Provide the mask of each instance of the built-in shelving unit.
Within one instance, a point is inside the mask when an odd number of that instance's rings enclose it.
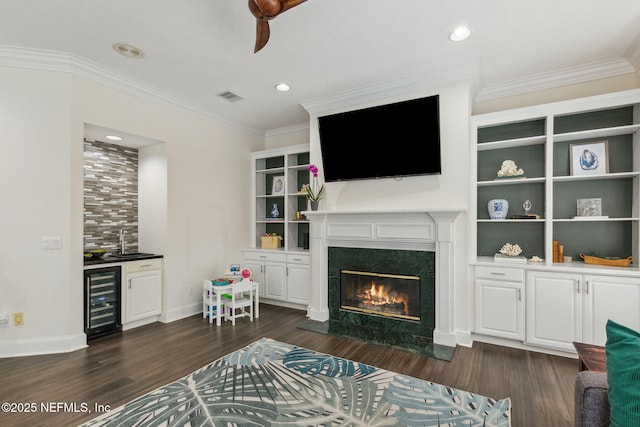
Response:
[[[273,304],[306,310],[309,299],[311,276],[310,270],[309,239],[309,221],[303,217],[297,218],[296,214],[308,210],[307,194],[301,191],[303,185],[310,183],[309,160],[309,145],[299,145],[277,149],[261,151],[253,154],[254,172],[253,176],[254,202],[252,219],[254,243],[253,247],[242,250],[244,265],[253,271],[253,279],[260,284],[260,298]],[[274,233],[283,238],[281,247],[273,249],[261,248],[261,236]],[[277,212],[274,218],[272,212],[275,204]]]
[[[640,328],[640,272],[638,260],[640,253],[640,90],[629,91],[477,116],[472,118],[471,233],[470,257],[473,270],[475,307],[473,339],[507,345],[542,348],[546,351],[574,352],[573,341],[604,345],[606,340],[606,322],[610,319],[634,329]],[[522,203],[531,200],[531,213],[538,214],[540,219],[489,220],[487,202],[492,199],[506,199],[510,205],[507,218],[523,213]],[[529,258],[535,255],[545,260],[541,263],[522,263],[507,259],[493,260],[503,243],[518,243],[523,249],[523,255]],[[586,264],[579,258],[581,254],[625,258],[632,256],[634,261],[630,267],[622,267]],[[596,174],[571,161],[571,145],[587,143],[591,146],[574,146],[576,156],[597,152],[598,169]],[[525,179],[497,179],[497,172],[504,160],[512,160],[524,171]],[[578,215],[577,199],[601,199],[600,216]],[[572,258],[572,262],[553,262],[553,240],[563,245],[564,255]],[[603,147],[602,141],[606,141],[607,152],[598,152],[594,144]]]
[[[553,240],[557,240],[564,245],[564,254],[578,261],[580,253],[593,253],[624,258],[632,255],[636,261],[639,254],[639,203],[640,151],[639,147],[640,113],[640,91],[635,90],[606,95],[476,116],[472,118],[473,172],[473,238],[476,258],[492,257],[505,242],[518,243],[527,257],[537,255],[551,265]],[[570,148],[572,144],[593,143],[606,140],[608,169],[603,174],[591,175],[572,174],[570,164]],[[522,203],[529,199],[533,207],[531,212],[540,215],[540,219],[522,219],[490,220],[487,210],[487,201],[497,198],[507,199],[509,206],[508,218],[515,214],[523,214]],[[577,217],[577,199],[599,198],[602,202],[602,218]],[[525,173],[526,179],[498,179],[496,174],[504,160],[513,160]]]
[[[305,251],[305,237],[309,232],[309,222],[304,219],[296,219],[296,213],[307,210],[308,201],[305,193],[301,192],[302,185],[310,183],[310,174],[307,169],[309,165],[309,145],[301,145],[287,148],[263,151],[254,153],[253,159],[254,165],[254,189],[255,193],[254,230],[255,248],[261,248],[261,235],[275,233],[283,238],[282,243],[282,249],[289,251]],[[275,205],[278,213],[275,217],[271,214]]]

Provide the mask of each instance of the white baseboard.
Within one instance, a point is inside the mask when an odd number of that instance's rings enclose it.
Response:
[[[451,347],[455,347],[457,344],[457,338],[455,334],[451,333],[444,333],[436,329],[433,333],[433,343]]]
[[[473,343],[473,340],[471,336],[471,333],[467,331],[463,332],[461,331],[457,331],[456,334],[457,340],[457,344],[463,346],[471,348]]]
[[[202,312],[202,304],[200,301],[199,303],[195,303],[188,306],[179,307],[168,311],[162,314],[159,320],[164,323],[170,323],[174,321],[182,319]]]
[[[260,304],[264,303],[266,304],[284,307],[289,308],[306,311],[308,310],[308,306],[306,305],[297,304],[279,300],[272,300],[261,296],[260,299]]]
[[[71,352],[77,350],[87,347],[87,341],[86,334],[82,333],[77,335],[67,336],[50,337],[40,338],[21,338],[10,340],[0,340],[0,358],[25,356]]]
[[[577,359],[577,353],[566,352],[564,351],[528,345],[522,342],[509,339],[489,336],[477,334],[473,334],[472,337],[473,341],[513,348],[529,351]]]
[[[459,345],[467,347],[471,347],[473,342],[472,338],[470,333],[465,331],[457,331],[453,333],[444,333],[436,329],[433,333],[433,343],[453,347]]]
[[[124,324],[122,326],[122,330],[125,331],[142,326],[148,324],[160,321],[161,316],[159,315],[155,315],[157,316],[153,316]]]

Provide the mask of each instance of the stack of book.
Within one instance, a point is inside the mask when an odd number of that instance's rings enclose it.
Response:
[[[511,216],[512,219],[539,219],[541,218],[540,215],[536,214],[516,214]]]
[[[564,246],[560,244],[558,240],[553,240],[552,254],[554,263],[559,263],[563,262],[564,250]]]

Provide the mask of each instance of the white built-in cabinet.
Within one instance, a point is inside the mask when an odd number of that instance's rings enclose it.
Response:
[[[572,351],[574,341],[604,346],[606,342],[606,323],[610,319],[640,331],[640,279],[634,278],[534,271],[527,273],[527,344],[537,345],[554,349]]]
[[[285,288],[286,280],[286,253],[274,253],[270,251],[243,251],[244,265],[252,270],[253,274],[252,279],[260,283],[260,291],[263,298],[282,300],[286,299],[286,292]]]
[[[476,332],[497,337],[519,340],[524,340],[524,312],[524,270],[515,268],[489,267],[476,267],[476,291],[475,295],[476,307]]]
[[[254,273],[253,279],[260,283],[261,301],[307,310],[311,283],[310,261],[308,245],[309,241],[309,221],[302,217],[297,217],[296,213],[308,210],[308,202],[305,193],[301,191],[303,184],[309,184],[311,176],[308,169],[310,159],[309,146],[307,144],[255,152],[253,156],[253,180],[252,233],[254,245],[243,251],[243,265],[251,269]],[[281,237],[282,247],[275,249],[261,249],[261,236],[274,233]],[[277,213],[276,217],[272,216],[275,206]]]
[[[286,288],[287,292],[287,300],[292,303],[306,305],[309,303],[311,275],[310,262],[310,258],[308,254],[287,254],[287,261],[286,276],[287,284]]]
[[[586,275],[582,277],[584,281],[583,291],[587,303],[583,310],[585,320],[582,340],[603,346],[606,342],[606,333],[605,326],[608,318],[628,326],[636,330],[640,330],[640,279],[614,276],[600,276]]]
[[[580,275],[567,273],[536,272],[527,272],[526,313],[526,343],[559,350],[572,351],[574,341],[583,342],[582,324],[583,312],[582,292]]]
[[[310,262],[308,254],[288,254],[284,252],[265,250],[242,250],[244,265],[252,270],[254,280],[260,283],[261,300],[265,299],[273,303],[281,302],[288,306],[298,306],[305,309],[309,301],[310,283]]]
[[[123,287],[123,328],[126,329],[148,323],[157,321],[162,311],[162,259],[158,258],[144,260],[124,262]]]
[[[638,261],[640,248],[640,90],[628,91],[476,116],[472,118],[470,241],[470,256],[473,272],[473,290],[475,297],[475,333],[478,340],[484,337],[507,338],[521,344],[554,350],[574,352],[573,341],[604,345],[606,339],[605,326],[608,318],[640,330],[640,273]],[[571,173],[571,145],[607,141],[607,169],[601,174],[589,175]],[[519,243],[527,259],[535,255],[543,259],[542,263],[511,264],[494,260],[493,256],[504,243]],[[625,258],[633,255],[633,264],[629,267],[614,267],[584,264],[579,257],[583,253]],[[577,217],[577,199],[599,198],[602,202],[602,216],[598,218]],[[509,211],[507,220],[493,220],[488,217],[487,201],[498,198],[508,199]],[[504,160],[512,160],[524,171],[525,179],[498,179],[496,174]],[[553,262],[553,240],[558,240],[564,247],[564,255],[572,257],[572,262]],[[531,212],[539,215],[539,219],[512,219],[511,215],[524,213],[522,205],[526,199],[532,202]]]

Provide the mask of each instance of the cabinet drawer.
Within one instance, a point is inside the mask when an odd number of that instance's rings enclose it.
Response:
[[[287,254],[287,260],[286,258],[287,263],[292,264],[302,264],[309,265],[310,263],[310,256],[307,254]]]
[[[286,262],[287,257],[285,253],[278,253],[266,251],[253,251],[251,252],[244,252],[244,256],[246,261],[258,261],[263,262],[267,261],[282,262]]]
[[[127,273],[131,273],[148,271],[153,270],[160,270],[162,267],[162,258],[153,258],[155,259],[150,259],[126,262],[125,268]]]
[[[481,266],[475,266],[475,277],[478,278],[506,281],[517,282],[524,282],[524,269],[513,268],[497,267],[493,266],[489,267]]]

